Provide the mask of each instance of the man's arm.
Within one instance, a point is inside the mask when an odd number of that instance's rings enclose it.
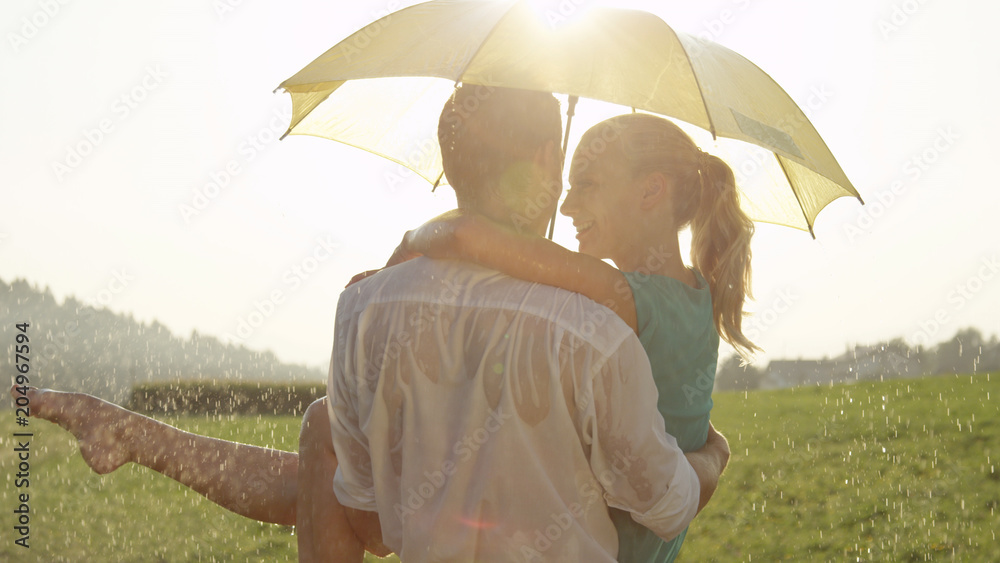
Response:
[[[707,504],[717,488],[721,475],[728,463],[730,456],[730,450],[727,439],[715,429],[710,423],[707,441],[701,449],[685,454],[685,456],[698,475],[700,486],[700,497],[698,507],[699,513]]]
[[[597,258],[569,250],[554,242],[532,233],[523,233],[480,215],[455,211],[438,217],[415,230],[407,232],[389,265],[393,264],[395,259],[405,259],[422,254],[432,258],[451,258],[470,261],[520,279],[562,288],[585,296],[611,309],[636,332],[637,326],[635,303],[626,279],[620,270]]]
[[[630,333],[613,354],[603,361],[593,358],[599,364],[593,368],[585,365],[575,367],[594,374],[584,389],[593,399],[581,405],[584,446],[590,447],[590,464],[594,474],[600,478],[608,505],[630,512],[633,520],[649,529],[665,540],[673,539],[687,527],[699,510],[702,488],[698,475],[672,436],[666,434],[662,417],[657,409],[657,393],[645,352],[636,337]],[[703,452],[704,456],[695,458],[698,465],[711,467],[710,459],[718,453]],[[705,481],[711,483],[718,480],[710,469],[705,472]]]

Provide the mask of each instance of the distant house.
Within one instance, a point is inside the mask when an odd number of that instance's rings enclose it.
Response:
[[[768,364],[761,388],[775,388],[861,381],[873,381],[903,377],[916,377],[925,373],[917,357],[904,350],[897,350],[890,346],[880,344],[872,346],[858,346],[842,355],[832,359],[812,360],[774,360]]]
[[[881,380],[895,378],[916,377],[924,374],[925,372],[915,354],[911,354],[908,349],[895,349],[890,345],[879,344],[872,346],[856,346],[853,352],[849,352],[837,359],[843,362],[848,366],[847,381]]]

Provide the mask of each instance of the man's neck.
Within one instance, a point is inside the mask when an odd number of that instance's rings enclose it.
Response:
[[[500,224],[524,233],[532,233],[540,236],[544,236],[547,218],[541,218],[513,210],[499,198],[490,193],[487,197],[482,198],[471,205],[459,202],[458,207],[463,213],[472,213],[484,216]]]

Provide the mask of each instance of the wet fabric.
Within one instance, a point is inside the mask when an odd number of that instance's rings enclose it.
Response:
[[[338,308],[329,389],[332,428],[339,465],[333,485],[338,498],[345,506],[379,512],[384,542],[406,561],[616,561],[618,536],[608,513],[608,505],[633,513],[637,521],[670,538],[682,531],[697,511],[699,482],[656,410],[657,395],[646,354],[633,332],[611,311],[578,294],[517,280],[471,264],[420,258],[389,269],[350,287],[342,294]]]
[[[719,337],[714,322],[710,289],[700,273],[695,272],[699,286],[695,288],[673,278],[625,271],[636,305],[638,336],[650,360],[658,395],[657,408],[664,419],[666,432],[674,437],[683,451],[689,452],[702,448],[707,438],[712,404],[711,393],[713,389],[718,357]],[[612,518],[619,533],[619,562],[624,563],[661,563],[673,561],[679,552],[687,531],[670,541],[664,541],[648,529],[635,522],[628,513],[612,510]]]

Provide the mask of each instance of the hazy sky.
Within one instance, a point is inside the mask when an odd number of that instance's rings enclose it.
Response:
[[[0,7],[0,113],[0,279],[23,278],[51,289],[60,300],[70,294],[146,321],[157,319],[182,337],[197,331],[273,351],[284,360],[324,367],[328,363],[337,295],[352,274],[382,265],[404,230],[455,204],[449,188],[432,195],[429,185],[414,176],[396,183],[397,165],[332,141],[299,136],[276,141],[288,124],[289,95],[272,92],[278,84],[351,32],[411,2],[358,1],[162,0],[149,2],[6,0]],[[833,203],[818,218],[815,241],[801,231],[761,224],[754,245],[755,312],[746,330],[767,352],[760,358],[837,356],[850,345],[903,336],[912,344],[935,343],[972,324],[989,334],[1000,332],[1000,196],[994,171],[1000,115],[991,103],[1000,87],[1000,52],[994,39],[1000,4],[989,1],[852,0],[839,2],[720,0],[614,3],[654,11],[678,30],[711,38],[743,54],[775,78],[806,111],[868,205],[846,198]],[[568,219],[561,219],[556,240],[575,249]],[[555,11],[589,1],[564,0],[545,7]],[[579,134],[591,124],[583,116],[573,125]],[[205,191],[211,181],[223,188]]]

